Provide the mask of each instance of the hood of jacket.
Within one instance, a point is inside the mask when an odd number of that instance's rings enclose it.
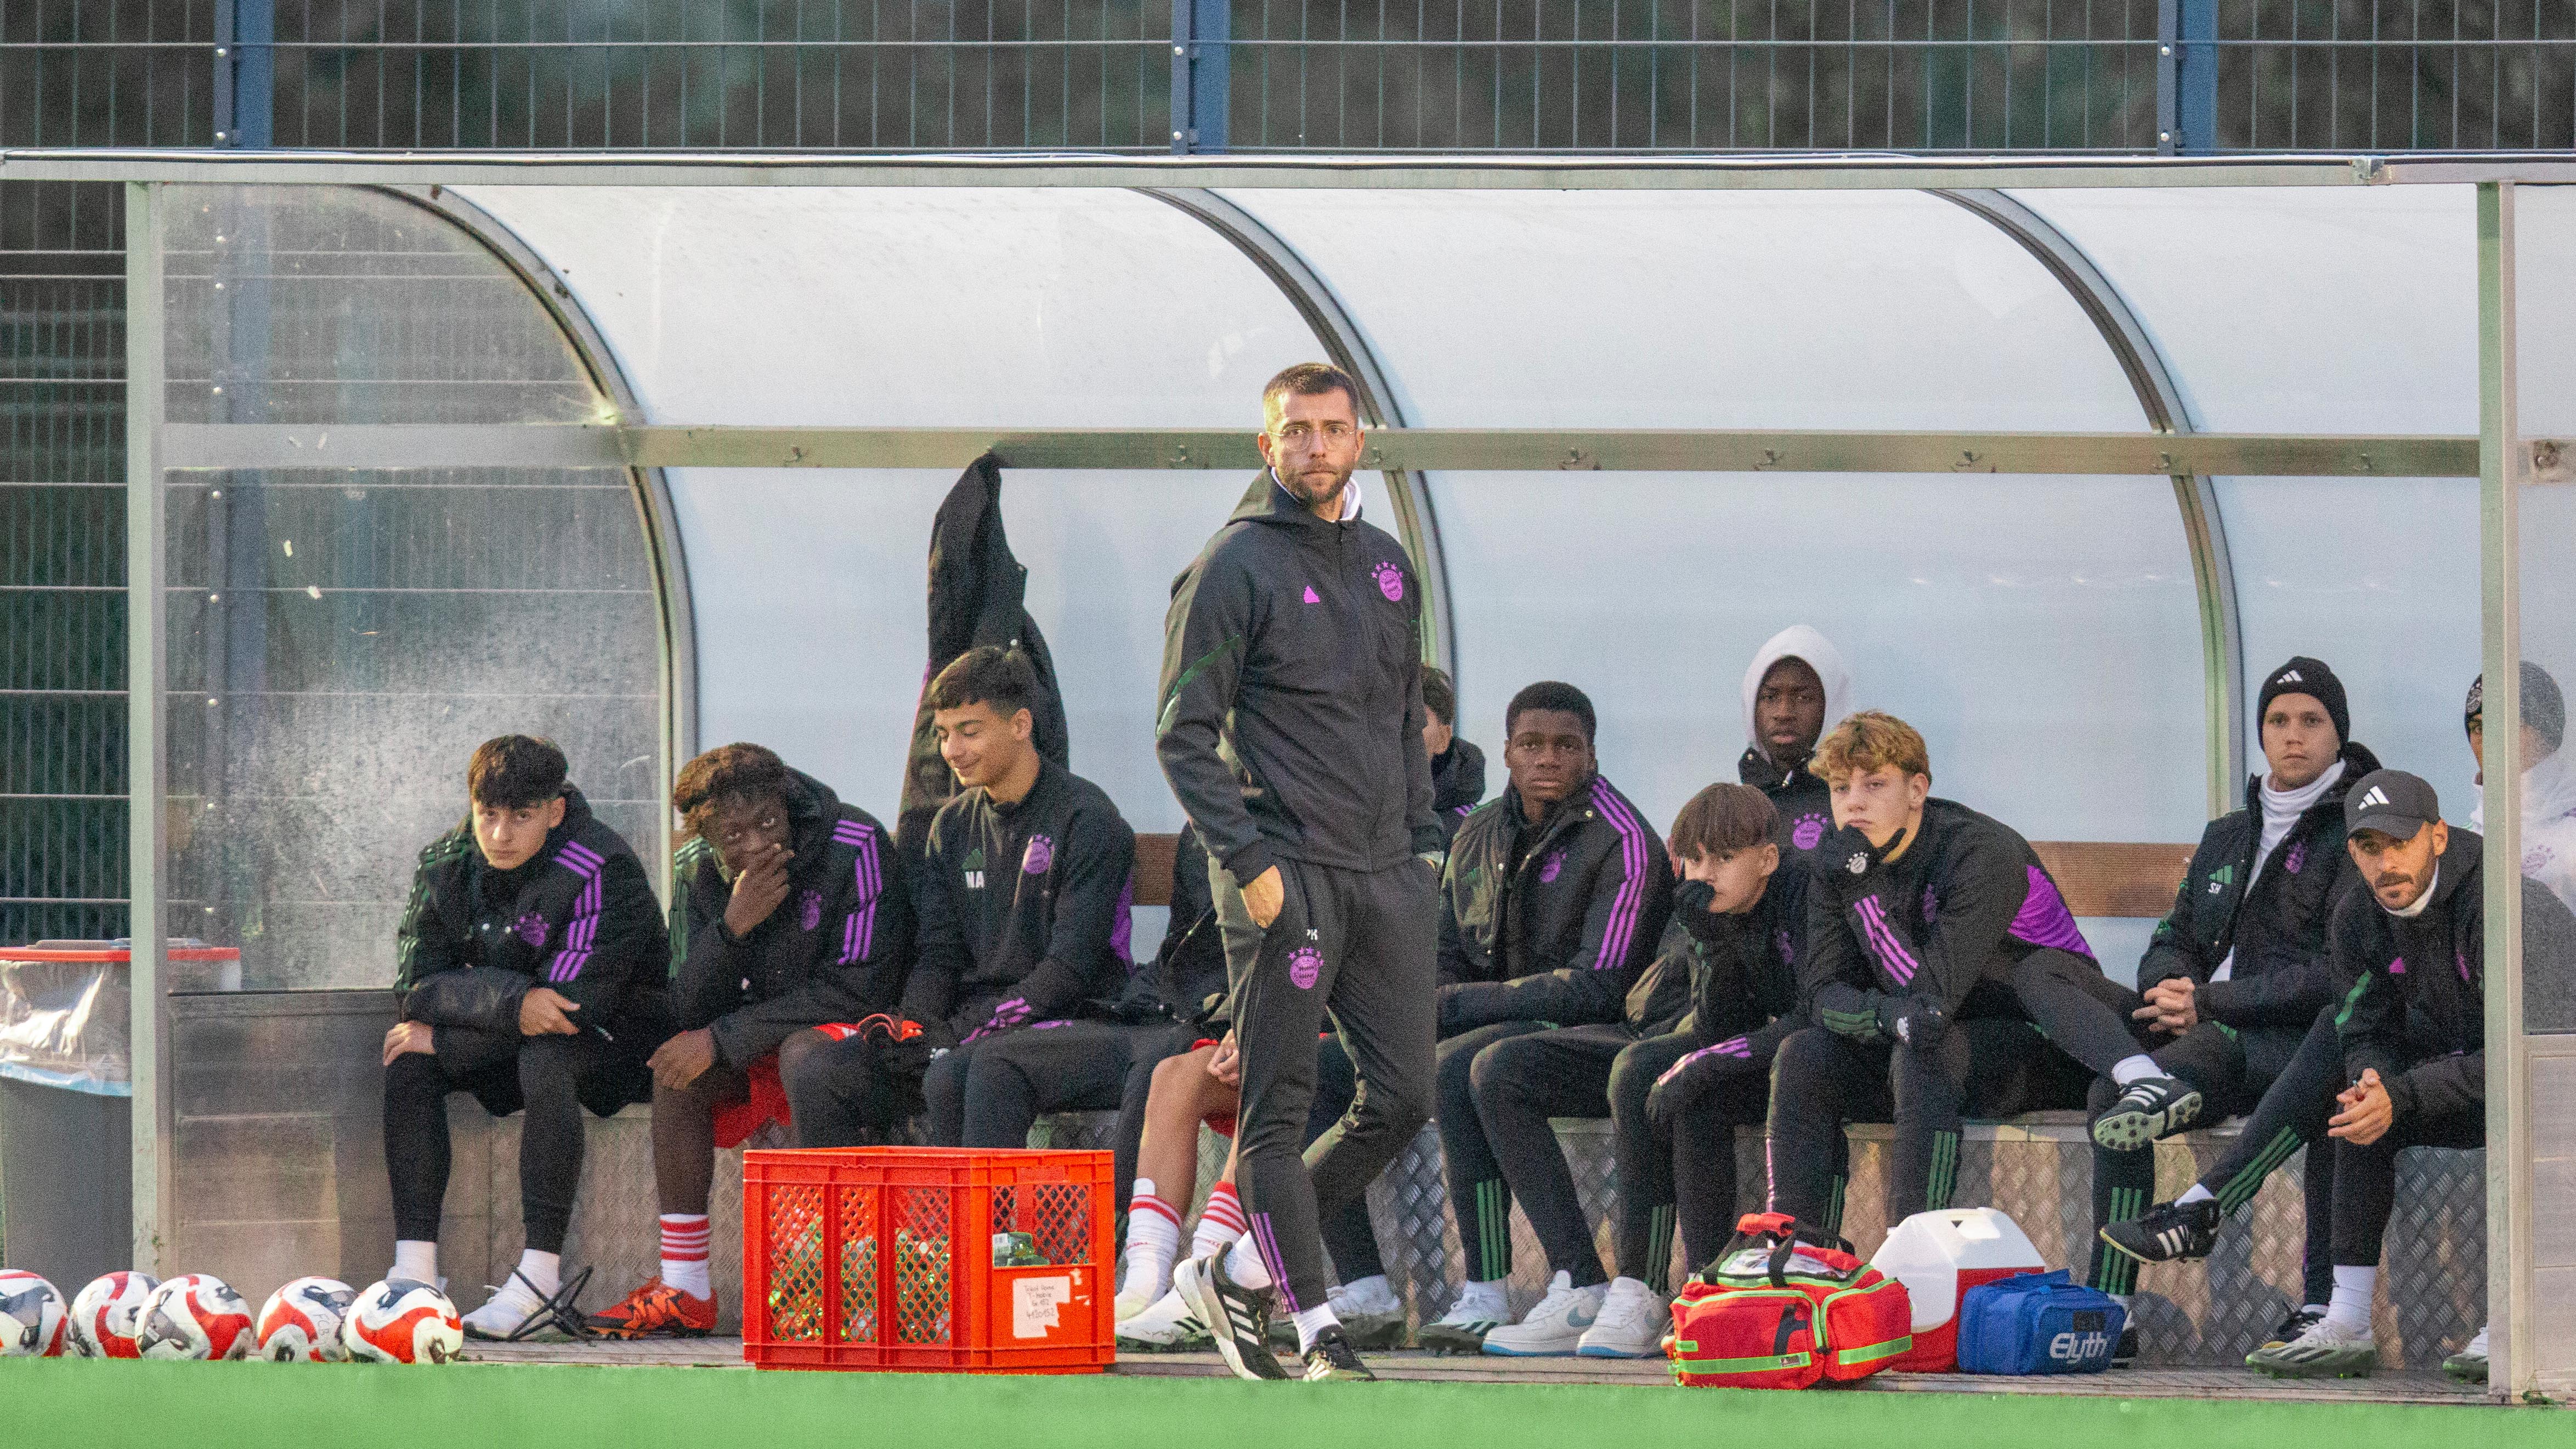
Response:
[[[1809,625],[1797,624],[1781,630],[1760,647],[1743,677],[1742,698],[1745,735],[1751,749],[1768,760],[1768,751],[1758,737],[1755,718],[1758,698],[1764,677],[1775,664],[1786,658],[1798,658],[1815,671],[1825,691],[1824,729],[1829,731],[1848,711],[1849,671],[1838,649],[1822,633]]]
[[[1280,526],[1325,529],[1333,527],[1334,523],[1318,518],[1281,485],[1266,467],[1250,485],[1227,521],[1263,523]],[[1361,516],[1364,499],[1356,473],[1346,482],[1341,522],[1357,521]]]

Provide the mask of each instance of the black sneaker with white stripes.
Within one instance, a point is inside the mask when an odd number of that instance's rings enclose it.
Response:
[[[1267,1341],[1273,1291],[1240,1286],[1225,1274],[1223,1248],[1204,1257],[1186,1260],[1174,1269],[1173,1287],[1213,1339],[1216,1350],[1236,1376],[1250,1380],[1284,1380],[1292,1377],[1279,1363]]]
[[[2185,1082],[2172,1077],[2151,1077],[2132,1082],[2092,1124],[2092,1135],[2098,1146],[2111,1151],[2127,1152],[2145,1149],[2163,1137],[2184,1130],[2199,1116],[2203,1103],[2202,1093]]]
[[[2186,1204],[2172,1203],[2158,1204],[2138,1219],[2110,1223],[2100,1230],[2100,1238],[2111,1247],[2142,1262],[2154,1263],[2205,1258],[2213,1249],[2222,1214],[2214,1197]]]
[[[1346,1381],[1374,1382],[1375,1378],[1360,1359],[1344,1329],[1338,1325],[1330,1325],[1321,1330],[1304,1354],[1304,1377],[1307,1382]]]

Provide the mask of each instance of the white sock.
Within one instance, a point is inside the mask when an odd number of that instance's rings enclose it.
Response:
[[[2377,1271],[2375,1267],[2352,1267],[2337,1265],[2333,1270],[2333,1290],[2324,1323],[2346,1336],[2370,1336],[2373,1301]]]
[[[394,1263],[388,1277],[433,1284],[437,1282],[437,1245],[435,1241],[403,1240],[396,1243]]]
[[[709,1263],[712,1227],[706,1214],[665,1214],[659,1215],[660,1247],[660,1278],[665,1285],[692,1297],[703,1299],[713,1296]]]
[[[1468,1282],[1450,1311],[1452,1316],[1500,1321],[1508,1317],[1508,1297],[1505,1279]]]
[[[2163,1077],[2168,1075],[2149,1055],[2137,1054],[2126,1058],[2114,1065],[2111,1073],[2116,1085],[2124,1089],[2137,1081]]]
[[[1253,1289],[1266,1289],[1273,1286],[1274,1281],[1268,1267],[1259,1254],[1253,1236],[1247,1233],[1236,1241],[1227,1254],[1224,1265],[1228,1277],[1241,1286]]]
[[[1311,1348],[1317,1336],[1327,1327],[1338,1326],[1339,1320],[1334,1310],[1328,1303],[1294,1313],[1293,1318],[1298,1334],[1300,1355]]]
[[[1170,1270],[1181,1239],[1177,1213],[1154,1193],[1151,1180],[1139,1178],[1131,1197],[1126,1250],[1126,1285],[1129,1296],[1157,1297],[1169,1286]]]
[[[2189,1205],[2201,1201],[2214,1199],[2215,1194],[2203,1185],[2195,1183],[2182,1194],[2176,1201],[2177,1206]]]
[[[1401,1304],[1394,1294],[1388,1277],[1382,1273],[1363,1278],[1337,1289],[1335,1293],[1356,1311],[1383,1312],[1401,1309]]]
[[[538,1299],[550,1297],[560,1290],[560,1254],[524,1250],[512,1285],[524,1290],[532,1286]]]
[[[2126,1311],[2132,1307],[2132,1294],[2108,1294],[2112,1299]]]

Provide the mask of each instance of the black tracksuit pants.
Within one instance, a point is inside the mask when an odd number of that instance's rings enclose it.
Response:
[[[2205,1021],[2151,1053],[2160,1066],[2204,1094],[2203,1124],[2213,1124],[2226,1117],[2258,1113],[2263,1099],[2297,1054],[2307,1034],[2277,1027],[2239,1031]],[[2093,1210],[2096,1233],[2087,1283],[2102,1291],[2125,1295],[2135,1291],[2138,1262],[2100,1242],[2099,1229],[2111,1221],[2138,1218],[2155,1199],[2155,1154],[2152,1149],[2119,1153],[2096,1146],[2093,1150]],[[2328,1235],[2335,1154],[2319,1151],[2307,1156],[2305,1183],[2307,1237],[2303,1278],[2304,1303],[2325,1303],[2331,1288]],[[2110,1077],[2096,1077],[2089,1096],[2089,1115],[2100,1115],[2120,1093]],[[2250,1122],[2240,1143],[2260,1129]]]
[[[2332,1259],[2336,1266],[2377,1267],[2382,1256],[2384,1237],[2394,1206],[2397,1153],[2403,1148],[2421,1146],[2463,1149],[2483,1148],[2487,1142],[2483,1107],[2469,1111],[2399,1117],[2379,1140],[2365,1146],[2346,1141],[2333,1141]]]
[[[1386,1273],[1364,1191],[1335,1208],[1320,1211],[1320,1233],[1333,1269],[1333,1281],[1345,1285]],[[1349,1057],[1335,1036],[1328,1035],[1318,1042],[1318,1083],[1309,1114],[1306,1139],[1308,1147],[1336,1124],[1356,1096],[1357,1077]]]
[[[1607,1281],[1570,1169],[1548,1119],[1609,1117],[1613,1124],[1617,1213],[1613,1240],[1618,1272],[1666,1293],[1677,1216],[1688,1262],[1703,1263],[1724,1246],[1736,1218],[1735,1127],[1763,1121],[1768,1079],[1750,1071],[1703,1094],[1687,1120],[1662,1129],[1649,1118],[1645,1102],[1657,1078],[1684,1055],[1710,1043],[1694,1032],[1639,1039],[1625,1026],[1605,1023],[1515,1036],[1489,1044],[1473,1058],[1472,1089],[1486,1140],[1555,1270],[1567,1272],[1577,1287]]]
[[[2145,1004],[2141,993],[2106,976],[2096,963],[2063,950],[2034,951],[2015,966],[2011,984],[2025,1011],[2049,1040],[2095,1075],[2107,1077],[2117,1063],[2133,1055],[2153,1053],[2160,1039],[2129,1014]]]
[[[519,1170],[527,1249],[558,1254],[566,1237],[585,1152],[582,1104],[603,1074],[633,1072],[632,1055],[588,1032],[575,1035],[520,1036],[459,1027],[439,1027],[434,1031],[435,1052],[399,1055],[385,1070],[384,1137],[397,1239],[436,1242],[452,1162],[446,1098],[452,1092],[469,1091],[496,1117],[524,1111]]]
[[[890,1044],[864,1036],[852,1036],[781,1061],[781,1084],[790,1104],[797,1147],[814,1148],[882,1145],[904,1139],[906,1121],[921,1110],[920,1046],[916,1043]]]
[[[2328,1149],[2327,1122],[2337,1109],[2334,1096],[2345,1086],[2341,1047],[2330,1007],[2322,1011],[2265,1087],[2233,1143],[2199,1183],[2215,1195],[2222,1211],[2231,1214],[2252,1200],[2268,1176],[2304,1147],[2308,1147],[2304,1184],[2306,1231],[2304,1279],[2305,1302],[2326,1303],[2331,1287],[2331,1221],[2339,1154]]]
[[[1133,1024],[1103,1020],[1080,1020],[1022,1028],[955,1049],[928,1066],[923,1084],[931,1145],[1013,1149],[1026,1147],[1029,1132],[1039,1115],[1052,1112],[1120,1110],[1140,1062],[1150,1085],[1151,1066],[1166,1057],[1174,1029],[1169,1022]],[[1124,1139],[1112,1148],[1119,1156],[1118,1180],[1132,1184],[1136,1145]]]
[[[1513,1021],[1484,1025],[1439,1041],[1435,1048],[1437,1105],[1435,1115],[1442,1147],[1444,1177],[1471,1281],[1494,1281],[1508,1278],[1511,1266],[1510,1189],[1493,1143],[1489,1142],[1473,1091],[1473,1067],[1480,1053],[1507,1040],[1556,1030],[1551,1024],[1537,1021]]]
[[[1894,1156],[1888,1185],[1887,1222],[1892,1227],[1914,1213],[1948,1206],[1955,1186],[1963,1117],[1992,1118],[2081,1104],[2090,1074],[2048,1044],[2032,1023],[2008,1017],[1986,1016],[1954,1020],[1929,1051],[1887,1042],[1867,1044],[1812,1026],[1786,1038],[1776,1058],[1769,1110],[1770,1209],[1820,1223],[1837,1218],[1834,1193],[1842,1127],[1850,1122],[1894,1122]]]
[[[1317,1217],[1359,1198],[1430,1115],[1436,1013],[1437,879],[1426,863],[1409,858],[1380,871],[1353,871],[1282,859],[1283,908],[1267,930],[1254,924],[1231,874],[1211,863],[1211,885],[1227,963],[1242,1070],[1237,1185],[1255,1241],[1289,1313],[1324,1304],[1330,1280]],[[1328,1011],[1360,1083],[1352,1107],[1309,1148],[1303,1144],[1317,1081],[1317,1037]]]

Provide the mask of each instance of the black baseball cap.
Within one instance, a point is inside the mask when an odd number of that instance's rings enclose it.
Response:
[[[2347,833],[2372,830],[2399,840],[2410,840],[2426,825],[2441,819],[2435,788],[2411,773],[2383,768],[2364,777],[2346,795],[2344,807]]]

